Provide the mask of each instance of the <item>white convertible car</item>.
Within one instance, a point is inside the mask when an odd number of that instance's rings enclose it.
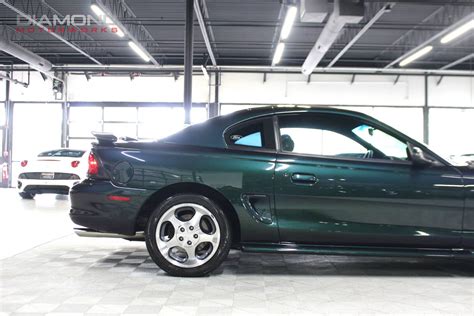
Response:
[[[58,149],[40,153],[35,159],[21,161],[21,171],[18,177],[18,183],[19,195],[24,199],[33,199],[36,194],[48,193],[68,195],[71,187],[85,178],[88,168],[88,159],[89,155],[87,151],[83,150],[67,149]]]

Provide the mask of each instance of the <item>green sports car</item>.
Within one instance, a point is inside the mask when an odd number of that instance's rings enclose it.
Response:
[[[75,230],[79,236],[118,237],[133,240],[145,240],[149,253],[158,266],[170,274],[181,276],[203,276],[216,269],[225,259],[231,248],[257,252],[402,256],[431,256],[468,257],[474,255],[474,169],[454,166],[423,145],[392,128],[364,114],[335,108],[297,107],[268,107],[241,111],[211,119],[204,123],[190,126],[178,133],[156,142],[144,142],[127,139],[119,141],[113,134],[95,133],[97,140],[89,157],[88,178],[72,188],[70,218],[81,227]]]

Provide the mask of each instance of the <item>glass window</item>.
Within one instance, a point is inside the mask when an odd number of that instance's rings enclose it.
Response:
[[[184,120],[184,109],[181,107],[140,107],[138,113],[139,124],[138,131],[138,137],[143,139],[160,139],[178,132],[185,127]],[[203,108],[193,108],[191,111],[191,123],[194,124],[202,122],[207,119],[207,109],[202,107]]]
[[[281,147],[283,151],[293,152],[297,153],[317,155],[362,158],[367,153],[367,149],[348,137],[342,135],[331,131],[307,127],[309,128],[281,128]]]
[[[474,134],[474,109],[443,109],[431,108],[429,112],[429,121],[430,125],[429,136],[429,145],[436,153],[441,155],[446,159],[451,160],[459,160],[464,161],[461,155],[470,155],[474,154],[474,142],[470,140]]]
[[[36,157],[38,153],[50,149],[61,148],[62,106],[58,103],[35,103],[31,104],[21,103],[14,104],[13,131],[13,148],[12,159],[16,161],[27,159],[32,156]]]
[[[38,157],[62,157],[79,158],[83,156],[85,152],[86,151],[72,150],[68,149],[65,149],[61,150],[56,150],[43,152],[38,155]]]
[[[136,122],[137,118],[137,108],[135,107],[104,107],[104,121],[128,122]]]
[[[323,156],[328,156],[344,158],[371,159],[398,159],[407,160],[407,145],[384,132],[377,129],[361,123],[359,119],[343,115],[320,113],[321,114],[288,115],[279,117],[280,137],[281,147],[282,151]]]
[[[108,132],[113,134],[118,137],[123,137],[127,136],[129,137],[136,138],[137,136],[137,130],[136,132],[137,127],[135,123],[105,123],[104,126],[104,132]]]
[[[80,123],[89,122],[100,123],[102,120],[102,108],[100,107],[70,107],[69,110],[69,121],[72,122],[82,122]]]
[[[237,127],[231,131],[228,135],[228,141],[233,145],[253,147],[265,147],[264,130],[264,125],[262,120],[256,121],[258,122],[245,123]]]
[[[391,159],[395,159],[408,160],[407,144],[388,134],[380,130],[370,126],[363,124],[358,126],[352,130],[353,133],[364,141],[383,153],[387,157]]]
[[[78,122],[70,123],[69,126],[69,133],[70,137],[92,137],[92,132],[98,132],[102,131],[102,125],[99,123],[95,122],[91,121],[93,122],[82,122],[84,123]]]
[[[4,103],[0,103],[0,126],[4,126],[6,121],[6,116],[5,105]]]
[[[69,148],[79,149],[83,149],[88,150],[92,148],[92,143],[96,141],[95,139],[91,138],[89,139],[70,139],[69,142]]]
[[[3,144],[4,132],[3,128],[0,128],[0,151],[2,151],[1,156],[2,158],[3,156]]]

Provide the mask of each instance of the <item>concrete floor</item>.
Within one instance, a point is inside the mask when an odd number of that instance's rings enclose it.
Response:
[[[0,258],[0,315],[73,315],[111,314],[210,315],[327,314],[369,315],[373,314],[452,315],[474,315],[474,262],[465,261],[379,258],[332,256],[272,255],[250,254],[233,251],[219,270],[205,278],[178,278],[166,276],[149,258],[144,243],[115,240],[79,238],[72,234],[72,225],[68,218],[69,200],[52,195],[39,196],[33,201],[20,200],[15,190],[0,189],[0,235],[1,239]]]

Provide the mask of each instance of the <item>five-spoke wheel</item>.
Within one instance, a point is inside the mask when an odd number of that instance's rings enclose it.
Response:
[[[213,214],[203,206],[192,203],[182,203],[172,207],[165,212],[159,221],[156,232],[156,240],[161,254],[172,264],[182,267],[195,267],[203,264],[211,258],[218,249],[220,238],[220,231],[219,226]]]
[[[186,276],[198,276],[207,274],[218,266],[226,257],[230,247],[231,237],[227,220],[219,206],[207,198],[199,195],[176,195],[160,205],[151,216],[148,222],[146,235],[147,247],[154,261],[164,270],[173,275]]]

